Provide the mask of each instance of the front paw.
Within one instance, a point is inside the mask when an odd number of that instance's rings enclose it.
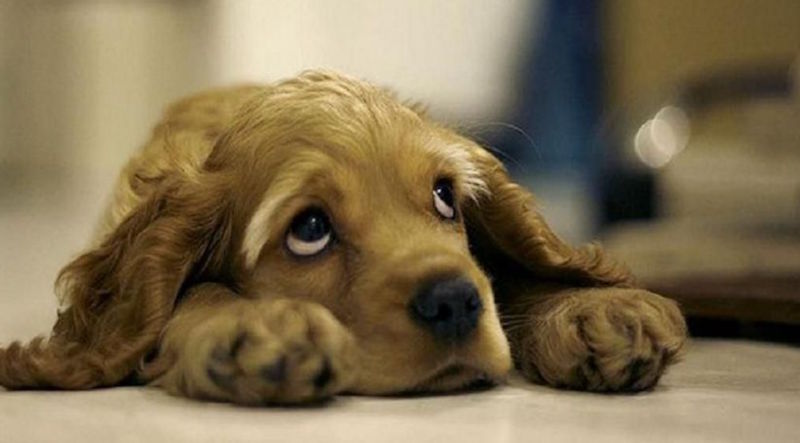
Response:
[[[354,347],[352,336],[325,308],[317,304],[285,300],[251,302],[242,310],[222,313],[199,327],[187,342],[184,354],[162,384],[174,393],[246,404],[284,404],[314,401],[329,397],[347,388],[352,381],[354,369],[353,361]]]
[[[520,365],[524,373],[534,380],[559,387],[603,392],[620,391],[639,391],[652,388],[663,374],[668,365],[676,361],[686,340],[687,330],[682,314],[674,301],[643,290],[607,288],[585,290],[580,294],[567,298],[536,319],[536,325],[521,358]]]

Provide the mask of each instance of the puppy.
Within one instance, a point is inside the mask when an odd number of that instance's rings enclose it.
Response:
[[[149,141],[124,169],[91,248],[62,269],[55,288],[64,306],[49,338],[0,349],[0,384],[10,389],[33,388],[85,389],[131,382],[155,384],[176,395],[248,404],[295,403],[323,399],[339,393],[380,394],[459,389],[479,381],[501,382],[514,364],[529,380],[557,387],[598,391],[637,391],[651,388],[678,355],[686,338],[686,325],[675,302],[636,287],[631,274],[594,244],[576,249],[558,239],[537,212],[532,196],[510,180],[501,162],[477,144],[428,118],[422,110],[399,103],[388,91],[334,72],[312,71],[274,85],[217,90],[189,98],[170,107]]]

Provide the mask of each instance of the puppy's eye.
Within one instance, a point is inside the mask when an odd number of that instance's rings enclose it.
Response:
[[[451,181],[444,179],[440,179],[435,184],[433,190],[433,199],[434,207],[441,216],[446,219],[454,219],[456,213],[454,196]]]
[[[300,256],[309,256],[314,255],[322,251],[330,242],[332,238],[332,228],[328,217],[323,211],[317,208],[311,208],[302,212],[292,220],[286,239],[286,244],[289,250],[294,254]]]

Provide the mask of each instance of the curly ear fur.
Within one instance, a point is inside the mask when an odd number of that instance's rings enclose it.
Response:
[[[62,270],[57,280],[57,294],[69,306],[59,316],[49,339],[37,338],[25,347],[17,342],[0,351],[0,385],[10,388],[52,387],[78,389],[116,384],[132,374],[142,360],[154,347],[171,313],[181,288],[189,281],[211,275],[221,279],[223,258],[231,234],[225,188],[219,184],[220,178],[207,173],[203,180],[191,183],[180,177],[166,177],[156,193],[143,202],[96,248],[78,257]]]
[[[651,388],[656,383],[668,366],[676,361],[686,338],[686,327],[677,304],[656,294],[637,289],[632,275],[624,266],[605,255],[600,246],[592,244],[578,248],[571,247],[554,234],[537,211],[532,195],[510,180],[502,164],[487,152],[474,146],[472,156],[488,188],[486,195],[464,210],[472,252],[492,276],[495,295],[517,368],[530,380],[560,387],[598,391],[639,391]]]
[[[488,188],[487,194],[464,210],[475,254],[481,263],[497,272],[515,272],[520,269],[534,276],[584,286],[634,286],[633,277],[627,268],[604,254],[603,249],[594,243],[576,249],[563,241],[554,233],[536,210],[536,205],[532,194],[510,180],[507,171],[500,161],[482,148],[472,147],[471,152],[472,160],[477,165]]]

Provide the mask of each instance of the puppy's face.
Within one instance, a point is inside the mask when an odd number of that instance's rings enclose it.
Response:
[[[243,111],[241,122],[218,149],[236,150],[223,156],[238,158],[243,194],[238,205],[248,214],[242,227],[241,255],[247,277],[245,291],[250,296],[299,298],[323,304],[352,331],[358,342],[360,357],[355,392],[370,393],[455,389],[478,379],[498,380],[510,369],[509,349],[496,312],[490,282],[471,255],[461,207],[486,192],[480,172],[467,153],[473,143],[425,119],[380,90],[358,83],[347,84],[339,81],[283,85],[262,95]]]

